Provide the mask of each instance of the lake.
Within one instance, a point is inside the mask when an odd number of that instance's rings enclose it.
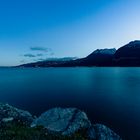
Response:
[[[86,112],[88,116],[93,123],[102,123],[108,126],[117,133],[125,139],[130,140],[140,140],[140,76],[140,68],[121,68],[117,67],[113,68],[91,67],[77,67],[73,68],[0,68],[0,102],[6,102],[19,108],[27,110],[36,115],[39,115],[43,112],[51,108],[56,107],[76,107]]]

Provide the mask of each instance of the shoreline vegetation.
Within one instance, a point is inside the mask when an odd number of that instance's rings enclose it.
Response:
[[[138,40],[134,40],[136,41],[131,41],[131,42],[123,46],[116,50],[115,48],[109,49],[98,49],[86,57],[77,59],[76,58],[69,60],[65,60],[63,57],[62,59],[60,58],[50,60],[50,59],[42,61],[38,61],[38,62],[23,64],[15,67],[84,67],[82,66],[89,67],[127,67],[139,67],[140,65],[140,41]]]
[[[49,110],[37,117],[34,116],[27,111],[22,110],[14,107],[8,104],[0,103],[0,140],[122,140],[119,135],[118,135],[109,128],[106,126],[102,124],[92,124],[88,118],[85,112],[78,110],[80,109],[74,108],[54,108]]]

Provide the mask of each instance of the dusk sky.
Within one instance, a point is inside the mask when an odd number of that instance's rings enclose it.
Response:
[[[140,40],[140,0],[0,0],[0,66],[13,65],[17,65],[23,63],[31,62],[45,59],[51,57],[85,57],[96,49],[103,48],[117,48],[133,40]]]

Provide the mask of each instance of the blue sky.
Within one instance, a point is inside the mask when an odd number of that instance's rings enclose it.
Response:
[[[139,6],[140,4],[140,0],[73,0],[0,0],[0,65],[16,65],[48,58],[49,57],[83,57],[87,55],[96,49],[101,48],[117,48],[133,40],[140,40],[140,10]]]

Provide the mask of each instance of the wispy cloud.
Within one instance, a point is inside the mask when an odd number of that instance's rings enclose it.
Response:
[[[49,56],[47,57],[55,55],[54,54],[54,53],[51,48],[49,48],[38,46],[32,46],[34,47],[29,47],[29,48],[28,52],[24,52],[26,53],[20,55],[20,56],[25,58],[21,58],[23,59],[19,62],[24,63],[25,63],[25,59],[27,62],[32,60],[33,61],[37,62],[38,61],[45,61],[46,60],[46,56]]]
[[[49,48],[38,46],[33,46],[35,47],[30,47],[30,50],[35,51],[37,51],[48,52],[52,50]]]
[[[45,61],[47,59],[39,58],[38,61]]]
[[[39,53],[41,54],[37,54],[36,56],[43,56],[43,54]]]
[[[36,55],[32,54],[24,54],[24,57],[36,57]]]
[[[43,58],[37,58],[39,59],[34,59],[32,60],[36,62],[41,61],[45,61],[47,59]]]

